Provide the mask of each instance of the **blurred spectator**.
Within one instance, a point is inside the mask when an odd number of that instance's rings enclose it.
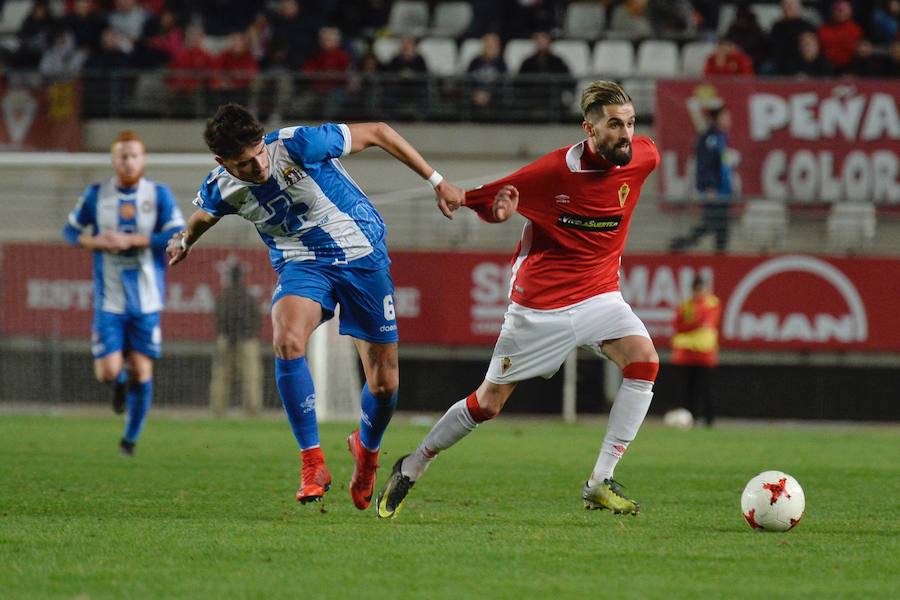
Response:
[[[383,71],[391,75],[385,81],[385,98],[387,105],[400,112],[415,119],[422,119],[426,107],[428,66],[419,52],[417,41],[413,38],[407,37],[402,39],[399,53],[384,67]]]
[[[52,45],[44,53],[38,66],[38,70],[42,77],[48,80],[66,80],[75,78],[79,75],[87,57],[87,51],[76,46],[75,37],[68,29],[60,28],[55,33]]]
[[[889,77],[896,77],[900,78],[900,40],[894,42],[889,46],[888,57],[885,75]]]
[[[769,56],[770,44],[769,36],[759,25],[755,12],[750,9],[749,5],[742,4],[737,7],[735,19],[729,27],[724,37],[732,40],[741,49],[748,54],[753,62],[755,72],[759,72],[765,65]]]
[[[812,23],[802,17],[802,5],[800,0],[782,0],[783,18],[776,22],[771,29],[770,36],[772,48],[772,63],[765,69],[765,73],[789,74],[796,57],[800,35],[805,32],[815,32],[816,28]]]
[[[696,31],[694,12],[693,8],[688,0],[647,0],[647,18],[656,37],[663,37],[682,36],[691,34]]]
[[[712,292],[709,283],[699,275],[692,281],[691,296],[676,308],[673,324],[674,334],[672,338],[672,363],[678,367],[683,377],[684,389],[684,405],[696,419],[702,406],[707,427],[714,425],[715,411],[711,390],[711,382],[713,370],[718,364],[718,332],[722,309],[721,302]]]
[[[185,31],[184,46],[173,56],[169,66],[169,75],[166,82],[169,93],[168,113],[179,116],[194,116],[206,112],[205,97],[213,72],[217,65],[217,61],[204,47],[205,33],[199,25],[189,25]]]
[[[184,31],[176,16],[172,11],[165,9],[159,16],[148,20],[143,36],[136,45],[133,55],[133,62],[137,68],[156,68],[168,65],[172,60],[184,47]]]
[[[90,54],[84,64],[82,81],[83,91],[83,110],[86,117],[115,115],[130,86],[129,69],[132,65],[129,52],[131,48],[130,42],[121,38],[113,29],[107,28],[101,34],[100,49]]]
[[[381,110],[382,93],[381,86],[381,76],[382,67],[375,54],[370,50],[359,59],[356,71],[351,79],[348,89],[348,95],[344,110],[352,117],[359,114],[361,118],[370,118],[369,115],[378,114]]]
[[[313,53],[321,25],[320,19],[313,14],[303,10],[298,0],[279,0],[275,11],[268,16],[270,31],[270,50],[283,53],[283,56],[276,58],[274,62],[287,66],[292,69],[299,68]]]
[[[537,31],[532,36],[535,46],[535,53],[526,58],[521,65],[516,82],[518,100],[529,106],[543,110],[552,110],[551,115],[557,114],[557,110],[570,103],[571,98],[563,98],[564,92],[571,96],[575,83],[571,76],[569,68],[565,61],[551,51],[551,37],[546,31]]]
[[[352,60],[350,54],[341,46],[342,38],[340,30],[334,27],[322,27],[319,32],[319,49],[303,63],[302,72],[308,79],[304,82],[306,90],[301,96],[299,103],[303,110],[320,110],[324,118],[329,118],[339,111],[344,99],[347,80]]]
[[[798,76],[819,77],[828,77],[832,75],[834,71],[832,65],[821,53],[819,39],[813,32],[804,32],[800,37],[798,44],[798,54],[787,74]]]
[[[549,31],[558,27],[558,15],[563,9],[563,2],[559,0],[501,0],[496,3],[502,7],[502,20],[500,20],[501,31],[505,39],[513,39],[528,38],[534,31]]]
[[[230,102],[234,102],[244,105],[248,105],[251,86],[255,80],[259,67],[258,62],[250,50],[246,34],[242,32],[234,32],[228,36],[228,45],[218,58],[218,71],[215,82],[217,97],[216,104],[220,105]]]
[[[94,0],[75,0],[71,10],[64,18],[64,24],[74,35],[77,47],[93,52],[100,48],[100,38],[103,31],[107,26],[107,19],[98,9]]]
[[[714,234],[716,253],[722,253],[727,249],[729,234],[730,208],[732,197],[732,171],[734,164],[733,151],[729,151],[727,134],[731,124],[730,112],[727,108],[721,107],[709,111],[709,127],[697,139],[695,148],[696,164],[696,188],[703,204],[702,220],[686,236],[673,239],[670,245],[671,250],[677,252],[692,247],[703,237],[708,234]]]
[[[883,77],[886,73],[886,61],[884,57],[875,54],[872,43],[867,40],[862,40],[858,43],[855,55],[845,71],[846,74],[866,78],[874,78]]]
[[[228,271],[228,285],[223,288],[216,301],[215,324],[217,335],[210,385],[210,402],[215,416],[224,416],[230,406],[233,380],[236,373],[241,384],[241,397],[244,410],[248,416],[257,416],[262,410],[262,367],[258,333],[261,323],[259,301],[246,286],[243,279],[243,270],[241,264],[235,264]]]
[[[13,66],[25,69],[32,69],[37,67],[42,56],[52,43],[53,37],[59,25],[56,19],[51,14],[47,0],[35,0],[30,11],[22,23],[17,34],[19,45],[13,60]]]
[[[632,38],[646,38],[652,36],[652,27],[646,15],[647,4],[647,0],[625,0],[625,2],[614,7],[609,29],[619,34]]]
[[[822,25],[819,29],[818,34],[821,45],[821,53],[829,60],[835,71],[842,72],[849,64],[853,57],[859,42],[863,37],[863,30],[852,18],[852,8],[850,2],[846,0],[838,0],[832,4],[831,12],[832,22]]]
[[[718,43],[713,53],[709,55],[705,64],[704,71],[705,77],[744,75],[750,75],[755,74],[751,58],[745,53],[729,37],[723,37]]]
[[[194,0],[202,16],[203,29],[208,36],[225,36],[237,32],[243,32],[250,26],[263,3],[228,0]]]
[[[900,28],[900,0],[880,0],[873,9],[870,21],[870,37],[872,41],[877,44],[888,43],[895,39],[898,39],[898,28]]]
[[[151,14],[140,5],[137,0],[115,0],[113,9],[108,16],[108,21],[109,25],[117,34],[133,43],[140,38],[143,32],[146,22],[151,18]]]
[[[482,109],[497,105],[504,78],[507,72],[507,66],[501,54],[501,44],[499,35],[495,33],[487,33],[482,38],[482,49],[481,54],[472,59],[467,69],[467,73],[471,80],[472,89],[471,102],[477,108]]]

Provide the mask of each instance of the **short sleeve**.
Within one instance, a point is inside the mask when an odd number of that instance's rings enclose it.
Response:
[[[193,204],[215,217],[222,217],[228,215],[237,213],[237,208],[224,200],[221,193],[216,173],[214,170],[207,179],[200,187],[197,195],[193,201]]]
[[[286,128],[279,130],[279,136],[292,159],[299,164],[310,164],[344,156],[350,153],[351,145],[351,134],[348,126],[344,124],[327,123],[316,127],[300,127]]]
[[[76,205],[69,215],[67,221],[67,225],[79,231],[90,225],[95,224],[96,218],[96,204],[100,186],[96,184],[87,188],[83,194],[79,199]]]

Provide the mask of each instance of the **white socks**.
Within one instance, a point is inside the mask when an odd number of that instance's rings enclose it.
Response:
[[[404,460],[401,466],[402,474],[415,481],[422,475],[439,452],[450,447],[475,429],[478,425],[472,417],[467,406],[467,399],[462,399],[450,407],[427,435],[416,450]]]
[[[637,433],[648,411],[653,395],[652,390],[653,382],[635,379],[624,379],[617,394],[610,412],[607,431],[594,469],[588,484],[593,485],[607,479],[611,479],[616,465]]]

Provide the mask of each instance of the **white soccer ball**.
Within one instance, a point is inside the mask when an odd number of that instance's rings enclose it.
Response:
[[[741,498],[742,513],[751,528],[773,531],[787,531],[797,525],[803,516],[805,508],[805,496],[802,487],[792,476],[780,471],[765,471],[750,480],[743,491]]]
[[[694,421],[692,413],[688,410],[684,408],[676,408],[665,413],[663,417],[663,423],[667,426],[680,429],[689,429],[693,427]]]

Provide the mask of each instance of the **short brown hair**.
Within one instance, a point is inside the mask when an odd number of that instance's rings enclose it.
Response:
[[[611,81],[603,80],[599,80],[591,83],[585,88],[582,94],[580,104],[585,120],[590,121],[589,115],[600,110],[605,106],[610,105],[622,105],[632,103],[632,99],[618,83]]]
[[[254,116],[244,107],[235,103],[229,103],[219,107],[214,116],[207,121],[204,133],[204,139],[209,149],[218,156],[228,159],[238,157],[248,146],[257,145],[264,135],[264,129]]]
[[[135,131],[131,130],[123,130],[118,133],[116,137],[113,141],[111,145],[111,151],[116,144],[124,142],[131,142],[133,141],[141,143],[142,147],[144,145],[142,140]]]

